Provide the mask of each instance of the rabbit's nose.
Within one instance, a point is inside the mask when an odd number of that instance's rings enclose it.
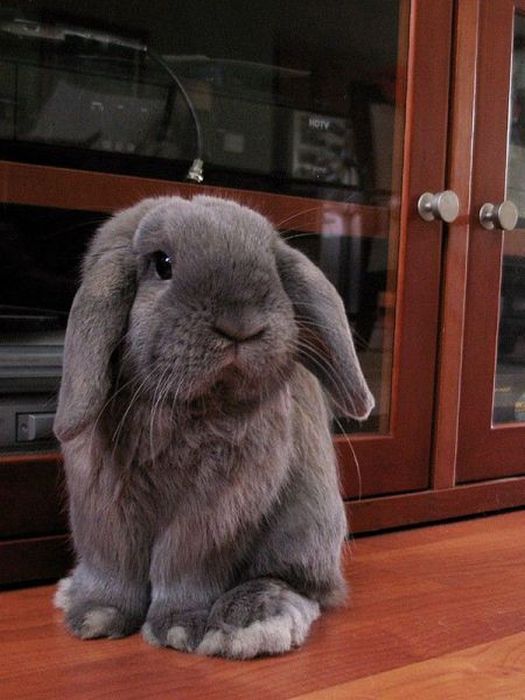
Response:
[[[224,315],[217,318],[213,327],[213,330],[222,337],[235,342],[243,342],[260,338],[265,333],[265,326],[259,319],[243,319],[242,316],[236,317],[228,315]]]

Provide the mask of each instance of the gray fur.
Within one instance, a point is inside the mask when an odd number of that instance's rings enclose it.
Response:
[[[69,628],[80,638],[125,636],[141,627],[148,642],[201,653],[243,658],[282,652],[302,643],[321,607],[343,601],[346,588],[340,571],[340,553],[346,528],[329,425],[330,411],[315,372],[336,404],[355,417],[366,418],[374,404],[357,361],[342,303],[331,285],[306,258],[284,244],[263,216],[232,202],[199,196],[190,201],[165,197],[147,200],[113,218],[97,233],[84,263],[83,280],[71,311],[66,340],[64,374],[55,429],[63,445],[77,565],[56,596]],[[166,252],[173,261],[173,278],[160,280],[149,260],[157,249]],[[235,343],[223,335],[221,328],[248,339]]]

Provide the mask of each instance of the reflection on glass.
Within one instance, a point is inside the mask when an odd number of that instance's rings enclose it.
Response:
[[[503,262],[501,287],[497,369],[496,374],[493,419],[495,423],[525,422],[525,231],[525,133],[525,17],[517,14],[515,25],[512,84],[511,89],[510,118],[506,197],[515,203],[519,211],[518,229],[504,233]]]
[[[380,235],[360,236],[341,235],[342,228],[337,232],[338,224],[336,216],[331,218],[332,223],[323,234],[289,234],[289,243],[299,248],[319,265],[338,290],[344,301],[349,322],[353,330],[357,351],[372,392],[376,398],[377,406],[365,425],[360,427],[356,422],[340,418],[335,422],[334,429],[338,432],[349,432],[360,430],[385,432],[388,428],[390,397],[390,374],[392,355],[393,325],[393,293],[387,292],[389,239]]]
[[[404,77],[400,73],[406,63],[399,36],[407,37],[407,0],[347,0],[325,3],[314,0],[268,0],[176,3],[165,0],[128,4],[113,0],[36,0],[28,4],[13,0],[0,7],[0,139],[13,159],[182,180],[198,149],[197,121],[202,135],[205,183],[301,196],[310,200],[297,200],[297,214],[304,216],[315,200],[323,200],[322,213],[297,241],[317,261],[340,291],[356,334],[360,357],[379,406],[361,431],[388,431],[398,230],[397,207],[401,169]],[[345,430],[358,427],[347,422]],[[286,225],[296,229],[292,218]]]

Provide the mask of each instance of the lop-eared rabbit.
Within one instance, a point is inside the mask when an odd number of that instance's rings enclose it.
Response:
[[[190,201],[175,197],[150,198],[112,217],[95,235],[83,264],[82,281],[71,310],[65,341],[64,368],[55,428],[63,449],[69,497],[70,519],[77,561],[69,577],[61,581],[55,599],[71,632],[83,639],[125,636],[141,628],[147,642],[206,655],[246,658],[283,652],[302,644],[321,609],[342,603],[346,592],[340,562],[346,527],[330,430],[332,411],[362,419],[368,416],[374,403],[358,363],[342,301],[324,275],[304,255],[287,245],[263,216],[234,202],[197,195]]]

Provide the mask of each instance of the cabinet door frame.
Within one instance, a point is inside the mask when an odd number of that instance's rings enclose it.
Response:
[[[349,497],[408,492],[428,489],[431,483],[431,456],[437,345],[441,284],[441,250],[443,227],[440,221],[424,222],[417,213],[417,200],[424,191],[438,192],[445,189],[453,9],[453,0],[413,0],[404,4],[409,15],[407,45],[406,91],[402,177],[398,217],[399,239],[391,403],[390,430],[384,435],[353,435],[351,446],[343,437],[336,440],[344,468],[342,474],[344,494]],[[357,490],[359,470],[361,487]]]
[[[481,205],[486,202],[498,203],[505,199],[506,183],[508,125],[511,81],[514,17],[517,10],[525,14],[525,2],[521,0],[480,0],[476,74],[474,138],[472,144],[472,169],[468,229],[468,252],[466,262],[465,317],[458,426],[457,462],[455,477],[457,484],[525,474],[525,424],[492,424],[494,380],[496,370],[501,278],[504,234],[499,230],[488,231],[479,224],[478,216]]]

